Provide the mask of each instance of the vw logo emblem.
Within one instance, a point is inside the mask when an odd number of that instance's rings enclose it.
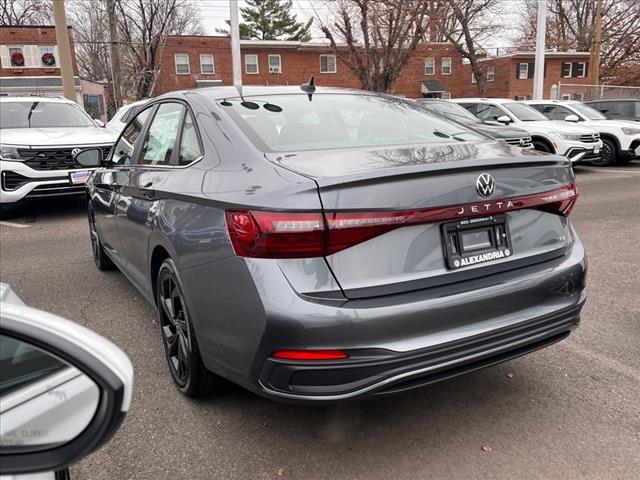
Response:
[[[71,152],[72,157],[74,158],[76,157],[79,152],[80,154],[81,149],[79,148],[73,148]]]
[[[519,142],[520,146],[524,147],[525,145],[525,140],[524,138],[520,138]]]
[[[494,178],[490,174],[486,173],[482,173],[476,180],[476,189],[479,194],[484,197],[488,197],[494,193],[496,184]]]

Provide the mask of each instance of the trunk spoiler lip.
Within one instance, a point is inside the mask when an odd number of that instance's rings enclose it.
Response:
[[[271,163],[316,182],[319,188],[329,188],[357,184],[361,182],[367,183],[378,179],[393,178],[448,175],[454,173],[461,173],[509,168],[549,167],[558,168],[571,168],[571,162],[565,158],[557,155],[514,156],[508,157],[475,158],[453,161],[445,161],[437,163],[424,163],[409,165],[401,165],[379,168],[363,169],[343,174],[322,176],[313,174],[296,167],[295,163],[286,160],[297,155],[296,153],[279,152],[276,156],[273,152],[265,152],[264,157]],[[365,155],[372,150],[362,151]],[[327,151],[316,151],[320,154]]]

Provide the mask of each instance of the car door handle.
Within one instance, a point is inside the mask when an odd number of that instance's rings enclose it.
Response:
[[[150,188],[153,186],[153,181],[147,181],[140,187],[145,189]]]

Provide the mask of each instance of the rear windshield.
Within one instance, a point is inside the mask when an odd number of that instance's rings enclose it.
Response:
[[[90,118],[76,105],[67,103],[49,102],[36,101],[10,102],[2,102],[0,105],[0,128],[33,128],[56,127],[83,127],[94,126]]]
[[[487,139],[479,134],[468,130],[459,124],[431,114],[416,104],[388,97],[362,94],[323,94],[313,94],[311,101],[306,94],[272,95],[251,97],[226,99],[219,103],[258,148],[267,151],[299,151],[321,149],[337,149],[354,147],[451,142],[459,142]]]
[[[548,119],[544,115],[528,105],[520,103],[512,102],[514,103],[508,103],[502,104],[506,109],[520,120],[523,121],[547,121]]]

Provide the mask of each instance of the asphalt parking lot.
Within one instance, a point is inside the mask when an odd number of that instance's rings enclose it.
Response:
[[[0,223],[0,280],[9,283],[27,304],[61,315],[91,328],[119,345],[131,358],[136,373],[132,410],[112,442],[71,468],[73,479],[329,479],[503,478],[534,479],[637,479],[640,467],[640,161],[620,167],[577,167],[577,181],[582,196],[571,217],[586,247],[589,259],[589,297],[580,328],[566,341],[520,359],[396,397],[330,407],[305,407],[274,403],[235,387],[216,397],[197,401],[184,398],[173,387],[167,368],[154,311],[120,272],[98,272],[92,260],[83,201],[58,201],[32,205],[16,217]]]

